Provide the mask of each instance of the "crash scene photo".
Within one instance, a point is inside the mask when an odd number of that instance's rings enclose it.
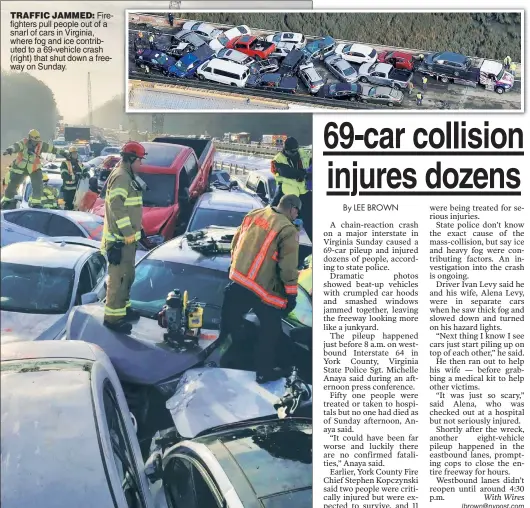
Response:
[[[385,110],[394,107],[416,110],[434,109],[451,110],[521,110],[521,12],[412,12],[408,13],[372,12],[237,12],[148,12],[128,11],[128,111],[173,110],[193,108],[238,109],[366,109]]]
[[[3,113],[12,120],[9,131],[2,130],[1,269],[1,507],[177,507],[181,508],[308,507],[312,505],[312,116],[305,114],[208,115],[118,114],[109,102],[93,109],[85,96],[77,112],[63,111],[46,84],[30,76],[2,72],[2,94],[40,97],[43,106],[37,111],[2,98]]]

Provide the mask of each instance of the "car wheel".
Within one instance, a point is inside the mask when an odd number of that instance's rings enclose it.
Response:
[[[367,103],[368,101],[365,99],[361,99],[362,104],[363,103]]]
[[[447,83],[449,82],[449,78],[445,76],[441,77],[442,84],[443,83]]]
[[[200,81],[204,81],[205,80],[205,76],[204,75],[198,74],[198,78]]]
[[[230,86],[237,86],[237,84],[235,83],[231,83]]]
[[[365,77],[361,77],[359,80],[363,83],[368,83],[368,79]]]
[[[500,87],[498,87],[494,90],[499,94],[503,94],[505,92],[504,88]]]
[[[395,105],[391,102],[387,104],[388,107],[392,107]]]

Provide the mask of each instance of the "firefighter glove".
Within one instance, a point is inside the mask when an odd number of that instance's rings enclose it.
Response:
[[[286,312],[286,314],[288,314],[295,309],[296,305],[296,301],[297,295],[288,295],[287,298],[287,305],[285,310]]]
[[[3,154],[4,155],[11,155],[13,152],[12,148],[7,148]]]
[[[118,265],[121,263],[123,242],[116,242],[112,244],[112,245],[108,250],[108,251],[107,255],[109,264],[114,265]]]

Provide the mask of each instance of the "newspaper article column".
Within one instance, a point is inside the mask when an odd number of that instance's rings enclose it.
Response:
[[[479,148],[470,148],[466,130],[438,116],[423,116],[420,124],[397,117],[356,115],[355,120],[327,116],[317,117],[314,153],[321,171],[315,174],[315,208],[327,211],[318,217],[315,250],[315,288],[315,338],[315,400],[322,413],[315,412],[315,463],[322,461],[324,474],[315,479],[315,497],[321,492],[323,506],[413,508],[430,505],[443,507],[498,506],[524,506],[524,376],[525,232],[528,213],[524,206],[523,133],[516,120],[511,134],[500,122],[466,122],[483,137]],[[486,140],[505,138],[506,142],[499,149]]]

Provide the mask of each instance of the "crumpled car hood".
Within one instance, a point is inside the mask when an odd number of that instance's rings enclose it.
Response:
[[[66,324],[67,315],[61,314],[32,314],[6,311],[2,310],[0,315],[1,329],[1,344],[6,344],[12,342],[39,340],[51,340],[56,339],[60,332],[62,332]]]
[[[185,438],[192,438],[204,431],[218,426],[277,414],[273,406],[285,393],[285,378],[262,384],[255,383],[256,372],[221,368],[197,368],[186,371],[178,383],[175,393],[166,403],[166,407],[170,412],[178,433]],[[309,400],[301,405],[311,404],[313,400]]]
[[[149,236],[158,234],[165,222],[178,212],[178,203],[169,207],[143,207],[142,223],[145,233]],[[105,203],[103,199],[98,198],[90,212],[104,218],[105,212]]]

